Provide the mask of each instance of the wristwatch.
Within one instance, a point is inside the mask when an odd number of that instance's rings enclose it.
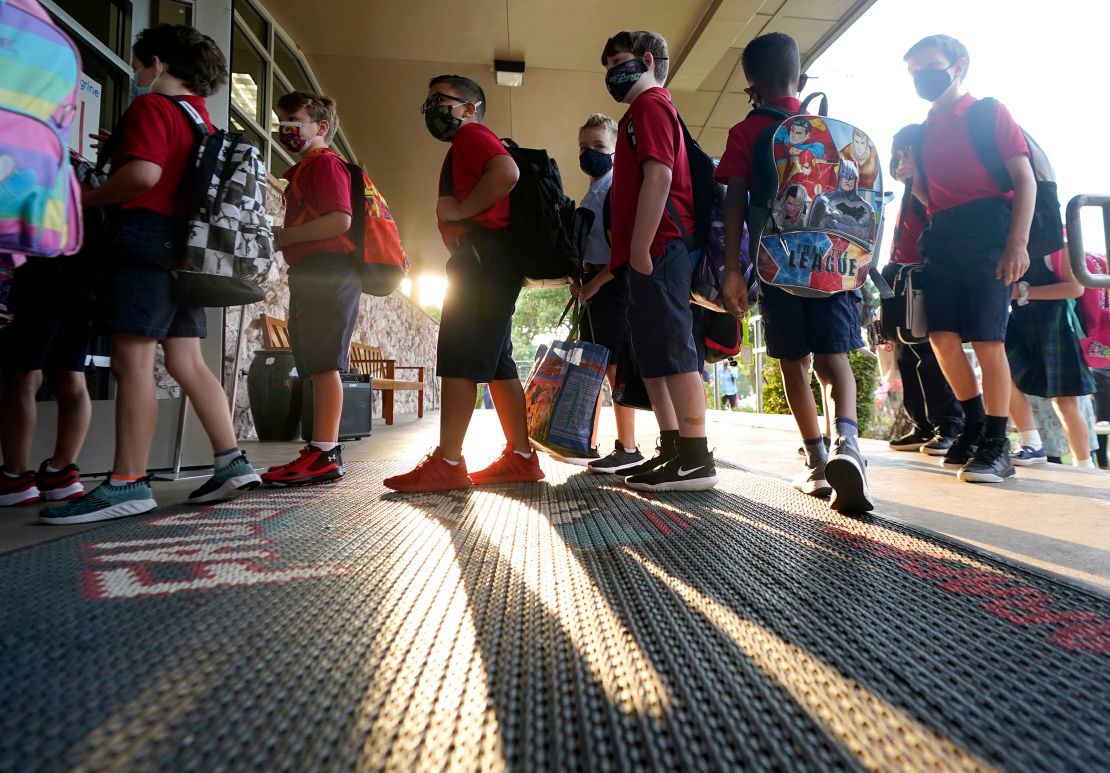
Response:
[[[1017,283],[1018,291],[1018,297],[1016,301],[1016,306],[1025,306],[1030,302],[1028,297],[1030,288],[1030,284],[1025,281],[1020,281]]]

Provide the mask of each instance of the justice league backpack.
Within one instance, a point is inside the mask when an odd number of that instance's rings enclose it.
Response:
[[[187,102],[167,96],[186,112],[197,138],[196,157],[191,179],[192,186],[191,205],[184,255],[174,272],[176,292],[188,305],[222,307],[254,303],[265,298],[261,285],[268,275],[273,259],[273,237],[266,211],[267,173],[260,151],[243,135],[218,129],[210,134],[199,113]]]
[[[762,282],[802,297],[821,297],[860,289],[873,270],[882,232],[884,198],[881,167],[875,145],[866,133],[848,123],[827,117],[827,98],[818,92],[806,98],[798,115],[773,105],[758,107],[754,112],[779,119],[760,134],[754,150],[748,221],[750,257]],[[805,113],[810,100],[821,97],[818,115]]]

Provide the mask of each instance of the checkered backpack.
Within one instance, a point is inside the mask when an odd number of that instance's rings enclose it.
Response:
[[[184,302],[195,306],[218,307],[243,305],[263,300],[264,294],[261,285],[268,275],[272,262],[273,238],[266,212],[267,173],[260,151],[240,134],[218,129],[210,134],[200,114],[186,101],[170,98],[184,110],[196,132],[198,140],[187,238],[181,262],[175,272],[175,290]]]

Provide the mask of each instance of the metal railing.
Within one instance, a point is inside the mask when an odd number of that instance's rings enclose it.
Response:
[[[1090,273],[1086,262],[1080,214],[1083,207],[1097,207],[1102,208],[1105,243],[1110,251],[1110,195],[1081,194],[1072,198],[1066,206],[1066,222],[1068,255],[1074,276],[1084,287],[1105,289],[1110,287],[1110,275],[1095,275]]]

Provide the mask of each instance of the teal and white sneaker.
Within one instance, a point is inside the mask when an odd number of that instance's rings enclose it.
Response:
[[[156,508],[157,504],[153,498],[148,478],[143,478],[123,485],[113,485],[107,480],[92,491],[77,499],[60,506],[44,508],[40,513],[39,520],[44,523],[58,525],[89,523],[114,519],[146,513]]]
[[[262,482],[249,463],[244,452],[219,469],[199,488],[189,495],[188,502],[194,504],[210,503],[231,500],[248,491],[260,487]]]

